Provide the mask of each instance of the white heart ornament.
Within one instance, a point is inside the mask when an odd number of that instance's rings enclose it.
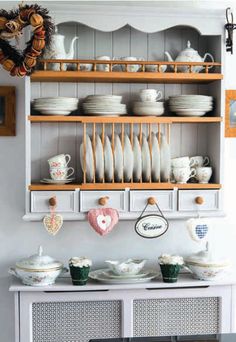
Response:
[[[99,227],[103,230],[105,230],[110,226],[111,222],[112,218],[111,220],[111,216],[107,215],[106,216],[102,215],[98,215],[97,218],[97,223]]]
[[[210,226],[208,220],[200,218],[196,219],[192,218],[193,219],[190,219],[186,222],[188,231],[192,240],[198,242],[205,241],[207,238],[209,232]]]
[[[61,228],[63,224],[63,218],[61,215],[57,214],[53,216],[49,215],[46,215],[43,220],[44,227],[45,227],[49,234],[54,235],[56,235]]]

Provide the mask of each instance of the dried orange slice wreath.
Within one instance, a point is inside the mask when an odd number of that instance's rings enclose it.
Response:
[[[37,60],[43,53],[46,47],[50,46],[51,37],[54,27],[51,18],[48,14],[48,10],[43,8],[38,5],[24,5],[15,10],[8,12],[4,10],[0,10],[0,64],[2,64],[3,68],[9,72],[11,76],[17,76],[22,77],[26,75],[30,75],[36,66]],[[28,26],[32,26],[33,34],[29,42],[27,42],[26,47],[23,51],[20,51],[9,43],[9,40],[14,39],[18,40],[22,34],[23,29]]]

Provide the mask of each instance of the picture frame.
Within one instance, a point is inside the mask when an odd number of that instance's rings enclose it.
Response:
[[[236,90],[226,90],[225,93],[225,137],[236,137]]]
[[[15,136],[16,134],[16,119],[15,121],[16,115],[15,113],[16,109],[16,94],[15,87],[13,86],[0,86],[0,136]]]

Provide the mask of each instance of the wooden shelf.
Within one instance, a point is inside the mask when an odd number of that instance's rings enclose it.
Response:
[[[139,116],[120,116],[116,117],[82,116],[50,116],[41,115],[37,116],[28,116],[28,120],[32,122],[70,122],[93,123],[219,123],[224,119],[221,117],[209,117],[205,116],[201,117],[182,117],[178,116],[174,117],[167,117],[163,116],[159,117]]]
[[[40,70],[35,72],[30,76],[32,82],[101,82],[124,83],[170,83],[174,84],[179,83],[208,83],[219,80],[223,79],[223,75],[219,73],[174,73],[166,72],[168,73],[136,72],[116,72],[86,71],[48,71]]]
[[[127,188],[134,190],[138,190],[142,189],[143,190],[147,189],[154,190],[171,190],[175,188],[182,189],[220,189],[222,184],[207,183],[209,184],[189,183],[185,184],[163,183],[99,183],[93,184],[95,183],[83,184],[66,184],[62,185],[54,184],[44,184],[38,183],[40,184],[32,184],[28,187],[30,191],[49,191],[47,190],[56,191],[64,191],[68,190],[72,191],[76,189],[87,190],[123,190]]]

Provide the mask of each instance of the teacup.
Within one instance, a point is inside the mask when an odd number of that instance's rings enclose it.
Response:
[[[190,167],[178,167],[173,169],[173,174],[176,182],[182,184],[187,183],[187,181],[191,178],[196,176],[196,170],[194,169],[190,169]]]
[[[182,168],[189,167],[190,165],[190,158],[187,156],[183,156],[185,157],[180,157],[171,159],[171,164],[173,168]]]
[[[196,170],[196,179],[197,179],[199,183],[205,184],[208,183],[212,175],[212,167],[197,167]]]
[[[110,70],[109,64],[96,64],[98,65],[96,67],[97,71],[102,71],[109,72]],[[108,56],[100,56],[95,59],[99,60],[110,60],[112,59]]]
[[[140,97],[143,103],[144,102],[155,102],[161,99],[162,97],[162,92],[155,89],[144,89],[140,91]]]
[[[210,163],[209,157],[205,156],[206,157],[200,156],[194,156],[190,158],[190,166],[193,167],[204,167],[209,165]]]
[[[67,168],[68,167],[63,168],[59,168],[55,167],[57,168],[50,168],[50,175],[53,180],[65,180],[74,174],[74,168],[71,167]],[[68,171],[71,170],[71,172]]]
[[[126,70],[126,66],[124,65],[122,65],[122,70],[125,71],[127,70],[128,72],[135,72],[139,71],[139,70],[141,66],[138,64],[128,64]],[[121,57],[120,60],[127,61],[134,61],[143,60],[143,58],[140,58],[128,56],[129,57]]]
[[[67,167],[67,166],[71,159],[71,156],[68,154],[61,154],[50,158],[48,161],[50,169],[51,168],[56,168]]]
[[[148,72],[157,72],[158,70],[158,69],[157,65],[146,65],[145,67],[145,71]],[[159,72],[164,73],[166,71],[167,67],[167,65],[159,65]]]
[[[80,70],[83,71],[92,71],[93,67],[93,64],[91,64],[87,63],[89,64],[83,63],[81,64],[80,65]]]

